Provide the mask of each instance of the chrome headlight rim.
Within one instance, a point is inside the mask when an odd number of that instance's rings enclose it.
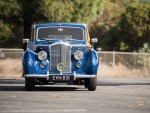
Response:
[[[58,65],[57,63],[57,70],[61,72],[63,72],[65,69],[65,65],[63,63],[59,63]]]
[[[42,68],[42,70],[45,66],[45,63],[43,62],[41,63],[40,64],[40,68]]]
[[[81,60],[80,62],[79,60],[76,64],[77,69],[78,68],[81,68],[82,64]]]
[[[77,50],[74,54],[74,58],[77,60],[81,60],[83,57],[83,52],[81,50]]]
[[[42,52],[41,50],[38,54],[38,59],[42,61],[46,60],[47,56],[47,53],[46,52],[42,50]]]

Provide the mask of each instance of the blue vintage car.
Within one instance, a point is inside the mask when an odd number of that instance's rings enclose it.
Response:
[[[54,84],[59,82],[63,82],[68,84],[83,85],[90,91],[94,91],[96,90],[97,78],[97,73],[99,61],[98,56],[96,52],[92,47],[90,44],[90,40],[88,31],[87,26],[86,24],[70,23],[43,23],[39,24],[34,24],[32,27],[32,34],[30,42],[29,39],[24,39],[24,52],[22,64],[23,66],[23,74],[25,78],[25,90],[30,91],[34,89],[35,85],[39,85]]]

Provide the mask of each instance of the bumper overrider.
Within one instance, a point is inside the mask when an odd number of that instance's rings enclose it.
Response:
[[[73,75],[72,73],[64,73],[56,74],[52,74],[48,72],[46,73],[48,74],[26,74],[25,77],[30,78],[45,78],[47,80],[58,80],[56,79],[64,81],[62,80],[70,80],[75,81],[77,79],[94,78],[98,75],[77,75],[74,71]]]

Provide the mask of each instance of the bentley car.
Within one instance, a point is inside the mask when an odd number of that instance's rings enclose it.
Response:
[[[31,39],[23,39],[24,51],[22,62],[23,68],[23,75],[25,78],[25,89],[26,91],[30,91],[34,90],[35,85],[43,85],[59,83],[61,82],[70,85],[70,84],[77,85],[83,85],[90,91],[94,91],[96,90],[97,78],[97,72],[99,63],[99,59],[97,54],[95,50],[93,48],[90,43],[90,39],[88,29],[86,24],[70,23],[41,23],[39,24],[33,24],[32,27]]]

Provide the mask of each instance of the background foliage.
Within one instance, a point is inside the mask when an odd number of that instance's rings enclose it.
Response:
[[[22,10],[22,4],[20,0],[0,0],[0,48],[3,47],[21,47],[22,43],[21,45],[23,34],[23,28],[22,24],[23,26]]]
[[[142,48],[145,43],[150,45],[150,2],[145,0],[0,0],[0,49],[5,47],[10,48],[22,48],[22,38],[30,38],[31,32],[31,25],[35,22],[74,22],[85,23],[89,25],[90,33],[91,37],[98,37],[98,42],[95,48],[101,47],[103,51],[104,50],[131,51],[136,51]]]
[[[96,47],[100,47],[104,50],[108,50],[127,51],[136,51],[140,48],[141,48],[144,43],[150,43],[150,18],[150,3],[145,1],[139,1],[133,0],[129,1],[123,0],[117,0],[109,1],[111,0],[106,0],[104,5],[104,9],[103,14],[104,15],[100,16],[99,20],[94,23],[91,29],[91,35],[99,38],[99,42]]]
[[[64,0],[23,0],[24,12],[24,29],[26,34],[24,34],[24,37],[28,38],[30,37],[31,25],[34,22],[81,22],[88,23],[95,20],[100,14],[102,10],[103,4],[103,0]]]

